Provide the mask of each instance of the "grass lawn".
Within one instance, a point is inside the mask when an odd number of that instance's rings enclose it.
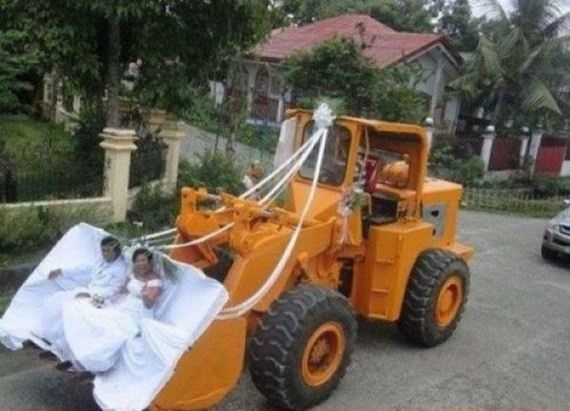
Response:
[[[6,116],[0,117],[0,139],[4,140],[6,144],[6,153],[18,164],[19,160],[27,154],[33,147],[44,147],[47,145],[56,143],[58,147],[67,149],[71,147],[71,135],[65,131],[62,125],[57,125],[44,121],[31,118],[25,115],[17,115],[13,116]]]
[[[11,193],[9,201],[18,202],[85,197],[100,195],[102,187],[102,163],[95,170],[91,164],[87,170],[85,161],[77,154],[73,135],[65,130],[63,126],[21,115],[0,117],[0,140],[5,141],[4,153],[0,152],[0,156],[8,159],[10,163],[10,184],[5,191]],[[2,187],[2,175],[0,175],[0,190]]]

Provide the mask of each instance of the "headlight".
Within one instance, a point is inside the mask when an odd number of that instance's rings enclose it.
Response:
[[[555,231],[557,229],[558,225],[558,221],[557,219],[553,219],[548,222],[548,228]]]

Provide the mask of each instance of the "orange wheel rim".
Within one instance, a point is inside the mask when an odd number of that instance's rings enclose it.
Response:
[[[306,384],[310,386],[319,386],[327,382],[334,374],[338,369],[342,360],[345,348],[345,342],[344,333],[341,325],[335,322],[328,322],[316,329],[309,339],[305,347],[302,358],[302,377]]]
[[[437,325],[441,327],[447,326],[453,322],[457,315],[463,299],[462,279],[457,275],[453,275],[445,281],[441,288],[437,299],[435,311],[435,320]]]

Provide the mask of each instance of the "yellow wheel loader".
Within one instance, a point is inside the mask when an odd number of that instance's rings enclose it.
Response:
[[[320,161],[313,152],[300,167],[287,186],[282,207],[224,194],[214,196],[202,189],[183,188],[181,198],[181,210],[177,220],[177,248],[171,252],[171,257],[198,267],[224,284],[230,295],[228,306],[180,360],[171,378],[156,397],[151,407],[155,410],[190,410],[207,408],[219,402],[236,384],[244,368],[248,368],[255,385],[272,404],[291,409],[308,408],[326,399],[337,386],[349,364],[357,329],[357,318],[397,323],[402,334],[412,343],[427,347],[438,345],[450,337],[459,322],[466,303],[469,289],[469,271],[466,263],[473,255],[473,249],[456,241],[456,230],[462,187],[456,184],[426,177],[429,148],[425,129],[419,126],[338,116],[327,131],[327,138]],[[291,144],[292,152],[307,142],[317,128],[311,112],[300,110],[288,111],[281,133],[281,140]],[[244,303],[270,283],[251,307]],[[218,210],[201,206],[213,201],[221,204]],[[200,237],[208,240],[183,245]],[[296,236],[293,247],[288,247],[292,236]],[[306,213],[301,212],[310,200]]]

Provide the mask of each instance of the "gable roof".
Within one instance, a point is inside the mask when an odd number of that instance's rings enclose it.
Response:
[[[440,34],[398,32],[367,15],[359,14],[345,14],[299,27],[287,27],[273,30],[268,40],[252,49],[249,54],[266,61],[277,62],[299,51],[309,50],[323,42],[337,36],[351,38],[358,42],[364,41],[367,45],[363,54],[373,60],[380,69],[417,55],[439,43],[446,47],[458,64],[462,62],[461,56],[450,44],[447,38]]]

